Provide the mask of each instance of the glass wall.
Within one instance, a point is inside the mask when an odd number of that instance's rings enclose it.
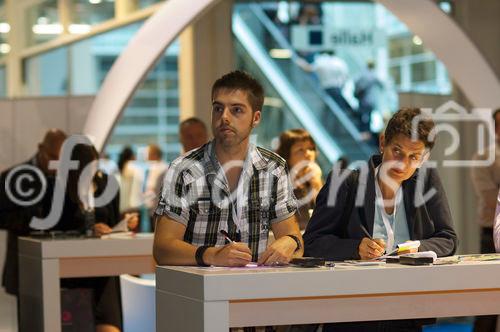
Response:
[[[115,60],[126,46],[133,35],[138,31],[143,22],[138,22],[74,43],[70,46],[71,62],[70,68],[71,86],[70,95],[89,95],[96,94],[105,76]]]
[[[106,21],[114,18],[114,0],[71,0],[72,8],[71,7],[72,18],[72,22],[68,29],[70,33],[76,34],[85,32],[85,29],[89,29],[92,25]]]
[[[58,37],[63,32],[63,28],[60,21],[57,4],[57,0],[44,0],[37,4],[27,8],[25,12],[26,40],[27,46],[31,46],[49,41]]]
[[[70,0],[63,2],[56,0],[43,0],[28,7],[24,12],[27,37],[26,46],[32,46],[47,42],[56,38],[64,33],[64,29],[59,16],[60,12],[67,11],[71,21],[67,27],[67,33],[72,34],[83,34],[88,33],[93,25],[99,24],[110,20],[115,17],[115,0]],[[161,1],[155,0],[131,0],[129,1],[137,1],[138,10],[144,8]],[[61,8],[58,4],[66,3],[69,8]]]
[[[68,47],[62,47],[25,60],[23,65],[25,74],[26,94],[32,96],[59,96],[68,94],[70,81],[69,82],[68,67]]]
[[[139,7],[142,9],[150,6],[157,3],[163,2],[166,0],[139,0]]]
[[[142,153],[147,145],[153,143],[159,145],[163,152],[163,159],[170,162],[181,154],[181,148],[178,138],[179,110],[178,71],[178,60],[179,46],[177,41],[167,49],[164,55],[149,73],[138,89],[118,122],[106,147],[106,152],[112,159],[117,160],[120,152],[125,145],[132,145],[138,155],[138,160],[144,160],[146,156]],[[105,72],[114,59],[108,58],[101,58],[100,67]]]
[[[9,33],[11,28],[10,24],[6,21],[5,16],[5,8],[4,3],[2,0],[0,3],[0,58],[4,57],[7,53],[9,53],[11,48],[7,40],[8,33]]]
[[[181,150],[178,140],[179,106],[178,79],[178,67],[177,62],[179,51],[179,44],[176,40],[167,50],[157,64],[149,73],[138,89],[116,125],[106,148],[106,153],[116,161],[119,153],[125,145],[132,145],[138,151],[152,143],[159,145],[164,153],[164,159],[170,161],[179,155]],[[25,61],[24,65],[27,90],[27,94],[37,96],[60,95],[93,95],[97,93],[103,81],[114,62],[144,22],[138,22],[75,43],[31,58]]]

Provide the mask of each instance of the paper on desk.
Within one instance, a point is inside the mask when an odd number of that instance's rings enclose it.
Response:
[[[124,218],[118,223],[114,226],[112,227],[112,231],[113,233],[118,232],[127,232],[128,230],[127,221],[128,220]]]
[[[255,262],[251,262],[247,264],[247,265],[239,267],[229,267],[217,266],[201,267],[197,267],[201,269],[218,270],[261,270],[275,268],[289,267],[290,265],[286,264],[278,265],[257,265],[259,264]]]
[[[459,256],[451,256],[447,257],[441,257],[436,259],[433,264],[436,265],[443,265],[454,264],[458,264],[460,261]]]
[[[121,232],[121,231],[119,232],[106,234],[101,236],[100,238],[103,239],[129,239],[135,237],[135,233],[130,231],[128,232]]]
[[[385,259],[388,257],[395,257],[395,254],[406,251],[415,250],[415,248],[417,251],[420,245],[420,241],[417,240],[413,241],[408,241],[398,244],[394,250],[376,259],[381,260]]]
[[[340,262],[340,266],[342,263],[353,266],[377,266],[386,264],[386,262],[385,261],[377,260],[346,260],[341,263]],[[339,263],[337,263],[338,266]]]
[[[485,261],[500,260],[500,253],[491,253],[489,254],[476,254],[462,255],[458,256],[459,260],[462,261]]]

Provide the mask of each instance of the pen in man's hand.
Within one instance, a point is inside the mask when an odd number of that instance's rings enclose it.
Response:
[[[230,238],[228,233],[226,232],[228,231],[222,230],[218,231],[222,234],[229,243],[234,243],[234,241]]]

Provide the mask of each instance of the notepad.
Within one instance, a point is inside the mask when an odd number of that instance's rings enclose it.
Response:
[[[118,232],[128,232],[127,219],[124,218],[114,226],[112,227],[112,231],[113,233]]]
[[[394,250],[378,258],[380,259],[384,259],[388,257],[396,255],[396,254],[411,250],[418,250],[418,249],[420,245],[420,241],[416,240],[417,241],[408,241],[398,244]]]

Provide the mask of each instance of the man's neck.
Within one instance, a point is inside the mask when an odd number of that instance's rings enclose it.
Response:
[[[222,166],[227,163],[233,161],[245,161],[248,151],[249,144],[249,140],[247,139],[237,145],[231,146],[226,146],[222,144],[215,140],[215,154],[219,162]]]
[[[215,153],[218,160],[220,164],[224,167],[227,163],[235,162],[241,162],[241,167],[237,164],[230,165],[231,167],[225,170],[226,178],[228,182],[228,188],[232,193],[236,190],[240,177],[243,167],[243,163],[248,153],[248,147],[249,143],[247,138],[242,143],[235,146],[225,146],[216,142],[215,143]]]

